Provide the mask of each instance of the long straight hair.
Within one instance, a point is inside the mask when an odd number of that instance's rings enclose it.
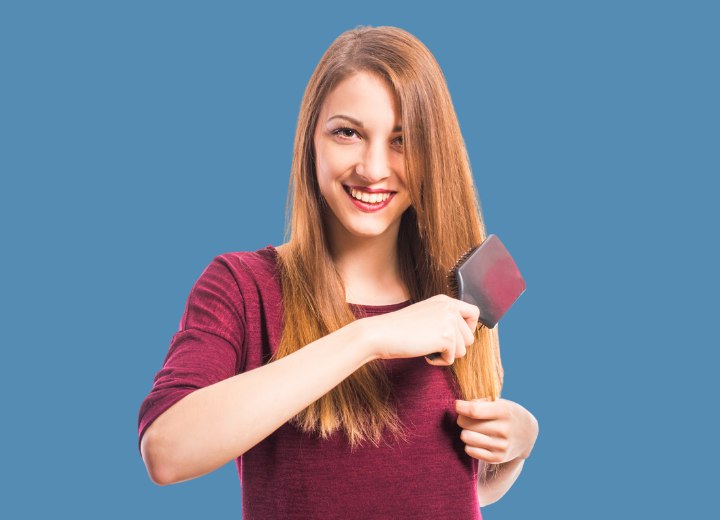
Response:
[[[447,274],[460,255],[486,238],[484,224],[464,142],[443,73],[433,55],[416,37],[399,28],[359,26],[340,35],[326,51],[310,78],[302,100],[298,119],[286,211],[286,246],[278,265],[282,286],[285,322],[275,359],[279,359],[357,319],[346,302],[344,283],[331,257],[316,172],[313,136],[324,100],[338,83],[358,72],[369,72],[386,81],[398,100],[402,119],[405,163],[411,206],[402,214],[397,243],[400,276],[410,291],[412,304],[438,294],[449,294]],[[303,431],[327,438],[337,430],[343,430],[352,449],[368,440],[377,447],[387,433],[398,440],[405,436],[392,399],[392,388],[380,359],[365,364],[334,388],[291,419],[291,423]],[[474,344],[449,367],[457,397],[468,400],[483,397],[497,398],[500,394],[503,377],[497,330],[482,327],[476,331]]]

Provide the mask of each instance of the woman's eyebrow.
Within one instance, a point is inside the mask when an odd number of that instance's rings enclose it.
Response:
[[[327,122],[331,121],[332,119],[339,118],[345,119],[349,121],[359,127],[364,128],[363,123],[356,119],[346,115],[338,114],[334,115],[327,119]],[[401,132],[403,126],[399,125],[393,128],[392,132]]]

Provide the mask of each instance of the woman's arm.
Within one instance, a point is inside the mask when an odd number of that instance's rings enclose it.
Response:
[[[192,392],[173,405],[156,419],[144,433],[141,443],[141,453],[151,478],[156,484],[163,485],[181,482],[207,474],[241,455],[267,437],[295,415],[341,382],[361,366],[377,357],[365,337],[363,320],[357,320],[281,359]]]
[[[539,432],[538,421],[529,411],[515,402],[503,399],[493,401],[484,398],[470,401],[456,400],[457,422],[462,429],[460,437],[465,444],[465,453],[479,460],[478,496],[481,506],[490,504],[500,499],[514,483],[521,471],[525,460],[530,456]],[[491,464],[489,472],[481,471]]]
[[[525,460],[519,457],[515,459],[504,463],[494,465],[485,478],[483,478],[482,467],[485,463],[481,461],[479,462],[481,469],[477,487],[479,502],[481,507],[491,504],[499,500],[512,486],[520,474]]]
[[[291,418],[332,389],[359,368],[371,360],[418,357],[441,351],[441,358],[427,362],[437,366],[448,366],[457,357],[462,357],[473,342],[479,311],[477,307],[444,295],[437,295],[391,313],[358,319],[287,356],[263,366],[219,381],[195,390],[178,401],[156,418],[144,432],[140,447],[142,456],[152,480],[161,485],[185,481],[208,473],[238,457],[266,438]]]

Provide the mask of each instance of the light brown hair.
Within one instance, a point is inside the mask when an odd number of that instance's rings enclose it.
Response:
[[[403,129],[404,156],[411,206],[402,214],[398,240],[399,271],[414,304],[437,294],[448,294],[447,273],[461,254],[486,238],[485,229],[464,142],[443,73],[433,55],[416,37],[397,27],[361,27],[342,33],[326,51],[310,78],[301,103],[297,126],[287,206],[286,238],[288,243],[278,264],[282,283],[285,323],[275,360],[283,357],[355,320],[355,316],[346,302],[343,282],[332,260],[323,215],[324,210],[316,176],[313,138],[319,113],[327,96],[339,82],[358,72],[369,72],[385,80],[398,99]],[[324,439],[337,430],[344,430],[352,448],[368,440],[377,446],[386,432],[397,438],[403,438],[403,429],[392,401],[392,390],[381,359],[364,365],[329,392],[291,419],[291,423],[308,433],[316,433]],[[503,377],[497,330],[482,327],[475,334],[475,343],[467,349],[467,355],[445,369],[452,371],[457,398],[499,397]]]

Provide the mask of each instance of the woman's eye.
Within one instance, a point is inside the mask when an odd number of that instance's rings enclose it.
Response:
[[[339,135],[344,138],[352,138],[355,133],[353,129],[345,127],[341,128],[339,128],[331,132],[335,135]]]
[[[339,136],[342,140],[346,140],[351,139],[354,137],[360,137],[354,129],[347,127],[343,127],[331,131],[332,135]],[[403,146],[403,137],[398,135],[393,141],[397,147],[402,148]]]

